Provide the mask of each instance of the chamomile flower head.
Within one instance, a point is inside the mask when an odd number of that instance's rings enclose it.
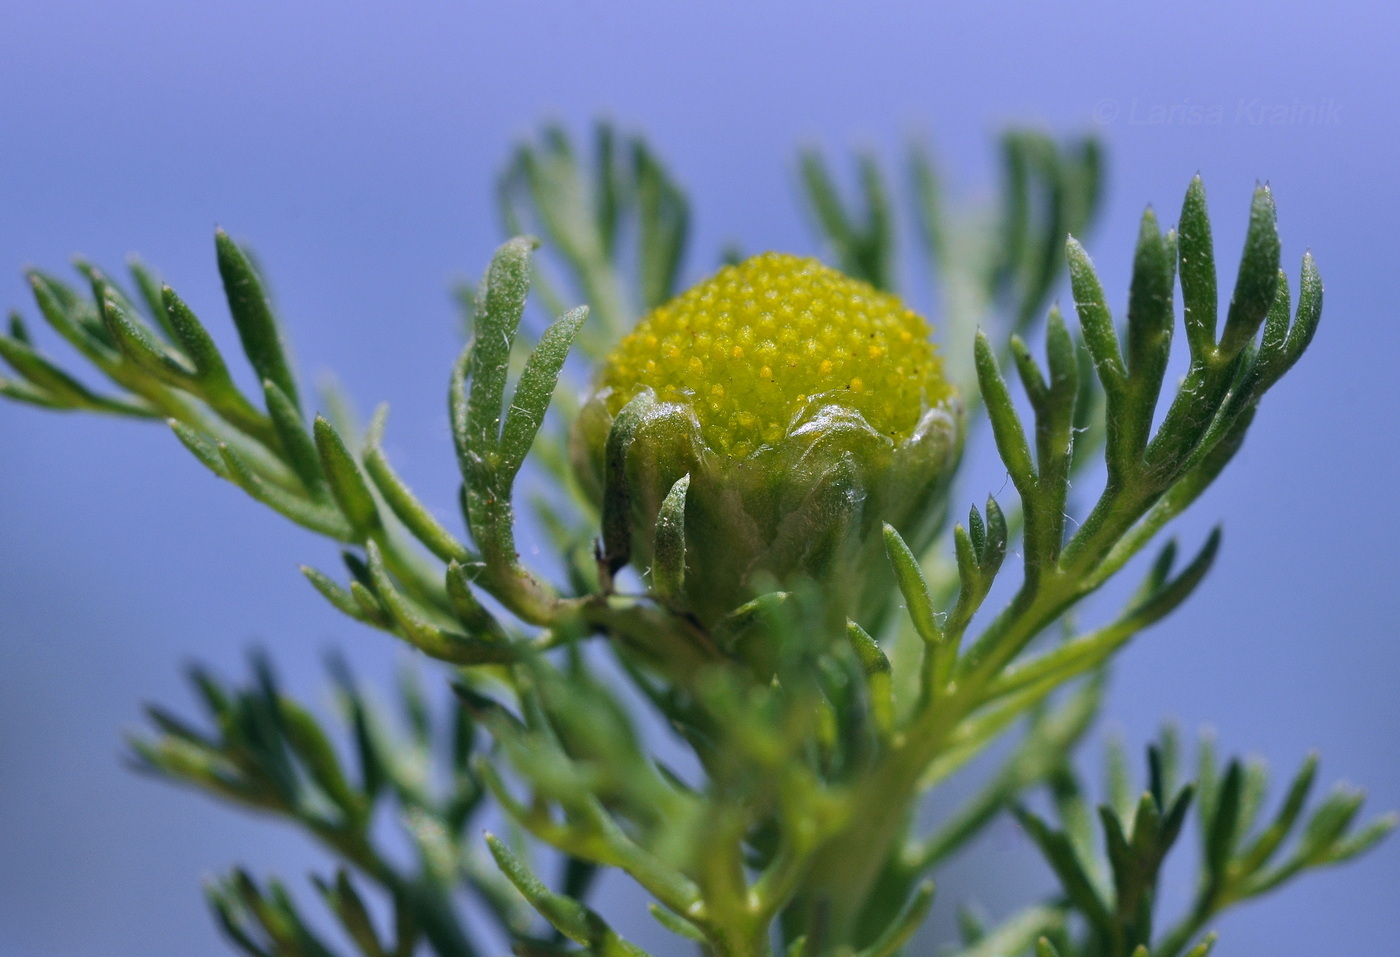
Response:
[[[608,356],[574,427],[573,454],[582,483],[604,509],[606,526],[628,522],[627,559],[644,571],[650,562],[657,515],[667,493],[682,476],[690,475],[684,503],[686,609],[704,624],[712,624],[762,589],[803,579],[819,582],[837,615],[857,614],[890,584],[879,530],[888,522],[914,542],[928,541],[944,515],[943,493],[961,447],[961,413],[954,391],[946,381],[928,323],[897,298],[808,258],[768,252],[728,267],[645,316]]]

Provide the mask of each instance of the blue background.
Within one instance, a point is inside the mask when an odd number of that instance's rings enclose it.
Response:
[[[601,112],[646,131],[690,191],[697,215],[692,278],[733,238],[749,249],[815,250],[794,198],[794,147],[804,142],[896,150],[911,131],[929,133],[957,186],[976,194],[992,185],[992,133],[1015,120],[1070,133],[1099,122],[1111,148],[1109,204],[1090,245],[1116,303],[1125,301],[1129,252],[1142,205],[1151,200],[1172,221],[1190,175],[1204,173],[1229,276],[1255,179],[1274,184],[1290,272],[1310,245],[1328,282],[1324,324],[1305,362],[1270,396],[1242,454],[1178,530],[1189,545],[1224,516],[1226,543],[1216,569],[1189,605],[1133,645],[1117,670],[1108,709],[1135,753],[1165,715],[1218,728],[1223,749],[1260,753],[1284,774],[1314,745],[1324,752],[1323,777],[1368,785],[1371,812],[1400,807],[1395,487],[1399,273],[1394,260],[1400,89],[1394,9],[1385,4],[1122,4],[740,3],[191,3],[8,0],[0,9],[0,276],[0,304],[31,310],[18,269],[28,261],[57,269],[76,251],[114,269],[131,249],[154,263],[227,343],[232,334],[219,297],[210,235],[216,222],[254,243],[273,280],[304,370],[333,369],[363,404],[391,401],[390,454],[436,508],[450,511],[453,490],[443,393],[458,339],[447,283],[479,272],[500,235],[490,189],[509,146],[549,116],[582,126]],[[236,675],[252,641],[271,649],[295,692],[324,702],[319,656],[334,644],[385,683],[398,655],[390,642],[336,616],[296,575],[297,562],[332,565],[334,547],[286,524],[204,472],[163,429],[0,404],[0,956],[171,955],[224,952],[199,900],[198,878],[237,863],[288,877],[306,900],[304,873],[323,859],[288,832],[132,774],[120,765],[121,735],[138,724],[140,700],[188,705],[177,665],[197,657]],[[1400,940],[1400,844],[1391,843],[1358,864],[1310,878],[1222,920],[1221,955],[1393,955]],[[939,916],[973,895],[998,915],[1050,883],[1016,830],[1004,824],[942,880]],[[626,934],[675,954],[623,881],[608,882],[607,910]],[[1255,124],[1262,106],[1318,108],[1319,122]],[[980,476],[993,491],[1005,482],[981,449]],[[1219,123],[1190,123],[1193,107]]]

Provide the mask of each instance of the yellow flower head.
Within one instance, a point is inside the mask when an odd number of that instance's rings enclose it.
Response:
[[[602,372],[600,386],[611,391],[607,403],[613,415],[643,388],[651,388],[659,401],[684,403],[693,409],[706,445],[721,455],[740,459],[783,438],[790,426],[812,403],[841,405],[859,412],[873,429],[900,443],[911,435],[926,410],[952,395],[931,341],[929,324],[895,297],[808,258],[767,252],[725,269],[647,315],[611,354]]]
[[[943,495],[961,446],[961,408],[943,373],[926,321],[889,294],[807,258],[769,252],[725,269],[646,316],[605,360],[596,386],[573,425],[571,452],[581,484],[603,511],[605,558],[612,567],[629,562],[642,571],[652,566],[660,510],[676,488],[682,488],[684,596],[669,595],[707,628],[775,582],[786,588],[801,580],[818,581],[836,622],[877,607],[892,584],[883,555],[883,526],[892,524],[914,548],[926,545],[945,515]]]

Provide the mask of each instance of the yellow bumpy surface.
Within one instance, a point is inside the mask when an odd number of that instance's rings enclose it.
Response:
[[[813,259],[768,252],[727,268],[647,315],[609,356],[599,383],[614,390],[608,404],[614,414],[643,387],[650,387],[662,401],[684,402],[695,408],[704,440],[716,451],[739,458],[781,438],[796,415],[814,398],[856,409],[872,427],[898,441],[908,438],[925,410],[950,395],[926,320],[903,305],[899,298],[843,274]]]

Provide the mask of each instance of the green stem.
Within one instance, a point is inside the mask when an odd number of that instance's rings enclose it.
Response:
[[[885,759],[866,777],[851,796],[850,805],[860,810],[853,816],[851,824],[815,854],[800,895],[809,906],[819,904],[825,909],[827,943],[831,946],[857,946],[858,921],[882,871],[908,828],[924,771],[970,708],[966,693],[956,692],[938,699],[897,742]]]

